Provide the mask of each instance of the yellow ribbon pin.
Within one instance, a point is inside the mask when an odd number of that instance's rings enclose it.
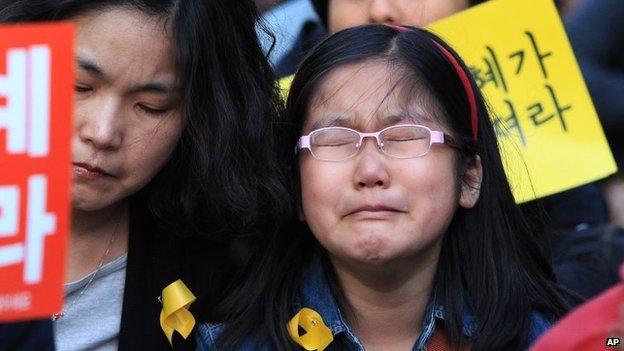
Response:
[[[333,336],[330,328],[326,326],[320,314],[314,310],[304,307],[288,322],[287,327],[289,334],[294,341],[305,349],[309,351],[315,350],[322,351],[333,341]],[[299,336],[299,327],[305,330],[305,334]]]
[[[189,336],[195,325],[195,320],[193,315],[187,310],[191,303],[195,301],[196,297],[180,279],[165,287],[162,291],[161,300],[163,307],[160,316],[160,325],[171,345],[174,331],[176,331],[185,339]]]

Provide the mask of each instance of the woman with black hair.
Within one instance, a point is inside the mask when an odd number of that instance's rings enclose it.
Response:
[[[76,70],[73,150],[72,223],[66,278],[66,297],[63,312],[53,317],[57,350],[97,349],[107,350],[167,350],[171,348],[159,321],[162,305],[160,301],[162,289],[180,278],[198,299],[190,308],[197,322],[220,319],[213,310],[247,263],[246,243],[262,238],[264,232],[273,229],[286,210],[286,188],[278,175],[272,135],[272,123],[280,104],[272,73],[259,46],[255,29],[257,14],[253,2],[245,0],[22,0],[0,2],[0,22],[67,20],[76,25]],[[193,337],[184,341],[176,331],[173,336],[173,349],[194,349]]]
[[[293,81],[287,104],[285,133],[282,146],[298,199],[299,221],[270,241],[261,261],[244,285],[231,293],[222,307],[230,312],[226,324],[204,324],[199,327],[199,350],[295,350],[298,344],[310,350],[420,350],[428,349],[523,350],[569,308],[566,292],[554,282],[552,268],[512,196],[484,99],[460,57],[441,39],[423,29],[384,25],[367,25],[341,31],[322,42],[303,62]]]

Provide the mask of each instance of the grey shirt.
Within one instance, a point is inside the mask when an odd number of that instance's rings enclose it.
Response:
[[[65,285],[65,305],[63,311],[65,315],[54,322],[56,350],[61,351],[86,350],[111,351],[117,350],[122,308],[127,258],[127,253],[103,266],[93,279],[89,287],[82,292],[91,278],[91,273],[77,281]]]

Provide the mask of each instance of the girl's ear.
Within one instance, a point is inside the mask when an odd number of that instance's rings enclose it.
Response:
[[[462,208],[469,209],[474,207],[480,195],[480,190],[483,174],[482,164],[479,155],[475,155],[474,161],[467,166],[462,176],[461,187],[461,192],[459,202],[459,204]]]

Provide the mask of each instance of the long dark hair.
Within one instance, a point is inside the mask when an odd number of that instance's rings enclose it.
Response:
[[[277,159],[274,151],[273,124],[281,105],[274,81],[273,74],[258,43],[255,28],[258,15],[253,1],[203,0],[1,0],[0,5],[0,23],[67,19],[85,12],[104,10],[111,7],[124,7],[137,10],[169,21],[178,77],[183,88],[182,101],[186,126],[170,160],[152,181],[139,193],[137,202],[144,203],[162,226],[181,236],[205,234],[214,237],[224,237],[228,234],[253,232],[259,222],[273,223],[282,216],[288,206],[285,186],[278,174]]]
[[[495,133],[484,100],[472,77],[470,83],[475,93],[479,126],[477,138],[472,137],[467,94],[453,66],[435,43],[442,45],[458,61],[465,72],[469,72],[462,60],[443,40],[425,30],[413,28],[403,32],[383,25],[367,25],[341,31],[319,44],[300,66],[290,89],[284,122],[283,150],[286,167],[293,178],[293,193],[298,194],[299,165],[293,151],[317,89],[329,72],[345,64],[373,59],[402,64],[408,77],[427,91],[430,98],[439,105],[445,123],[462,149],[459,159],[474,160],[478,154],[484,168],[478,203],[471,209],[458,209],[443,240],[434,289],[439,300],[445,307],[445,322],[451,340],[456,346],[466,342],[462,334],[461,315],[468,307],[478,324],[476,339],[472,341],[474,350],[516,349],[526,345],[532,312],[538,312],[553,319],[560,317],[569,309],[565,291],[555,283],[549,259],[537,242],[537,236],[514,201],[503,167]],[[282,232],[269,246],[258,271],[247,284],[229,296],[230,326],[219,341],[222,349],[232,349],[246,335],[252,333],[271,342],[277,349],[295,349],[284,327],[294,313],[303,271],[309,263],[315,247],[319,246],[306,225],[293,223],[291,228]],[[327,276],[340,305],[340,290],[330,265],[325,261]]]

